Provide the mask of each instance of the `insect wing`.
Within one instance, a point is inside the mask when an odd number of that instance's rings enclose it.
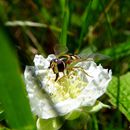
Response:
[[[59,57],[67,53],[68,51],[68,50],[67,46],[63,46],[59,44],[56,44],[54,48],[54,50],[55,54]]]
[[[98,53],[93,53],[95,54],[91,54],[90,57],[91,57],[95,60],[94,61],[106,60],[110,59],[109,60],[112,58],[109,56]]]
[[[82,59],[86,60],[84,59],[89,60],[99,61],[104,60],[110,60],[112,58],[110,57],[109,56],[98,53],[93,53],[85,56],[82,56]]]

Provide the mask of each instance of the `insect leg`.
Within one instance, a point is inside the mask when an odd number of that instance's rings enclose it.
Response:
[[[82,67],[81,67],[76,66],[72,68],[76,68],[79,69],[87,75],[87,76],[92,77],[94,77],[90,75],[86,72],[85,71]]]
[[[59,76],[59,73],[56,73],[56,77],[55,80],[56,82]]]

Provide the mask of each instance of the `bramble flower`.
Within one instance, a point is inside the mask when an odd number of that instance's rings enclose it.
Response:
[[[60,73],[60,75],[59,80],[55,81],[55,76],[56,76],[51,68],[49,68],[51,60],[56,58],[56,56],[52,54],[45,58],[40,55],[36,55],[34,59],[34,66],[27,66],[25,70],[24,74],[26,85],[26,87],[28,94],[32,111],[34,114],[38,115],[39,118],[46,119],[54,117],[61,115],[65,115],[73,111],[86,106],[90,107],[94,105],[99,97],[103,95],[105,92],[110,81],[112,77],[112,73],[111,70],[105,69],[100,65],[97,66],[95,62],[93,61],[83,61],[76,64],[75,63],[75,68],[67,75],[68,74],[63,75],[63,73]]]

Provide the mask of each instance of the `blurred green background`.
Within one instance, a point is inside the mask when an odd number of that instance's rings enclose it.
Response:
[[[130,0],[84,0],[80,1],[68,0],[30,0],[26,1],[14,0],[0,0],[0,72],[0,130],[8,128],[32,130],[35,129],[35,119],[31,113],[24,84],[23,78],[22,76],[26,65],[31,65],[35,54],[41,54],[45,56],[52,53],[58,54],[64,52],[75,54],[88,55],[92,53],[100,53],[110,57],[100,62],[105,68],[112,69],[113,75],[113,79],[110,84],[107,92],[100,100],[111,106],[111,109],[104,109],[93,115],[89,124],[89,130],[126,130],[130,128],[130,72],[130,15],[129,11],[130,7]],[[73,121],[66,121],[61,129],[79,130],[83,129],[82,123],[79,118]]]

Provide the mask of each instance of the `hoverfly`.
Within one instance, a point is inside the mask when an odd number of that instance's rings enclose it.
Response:
[[[70,65],[75,62],[76,63],[78,63],[79,62],[81,58],[77,55],[73,55],[65,54],[67,55],[63,55],[55,59],[52,59],[50,63],[50,67],[48,68],[52,68],[52,69],[54,73],[55,74],[56,74],[55,82],[56,80],[57,82],[57,80],[59,76],[59,72],[62,72],[64,75],[64,70],[66,69],[67,70],[69,65]]]
[[[72,70],[74,69],[72,68],[78,68],[80,67],[75,67],[73,66],[82,61],[88,60],[89,62],[90,60],[103,59],[108,58],[108,57],[98,53],[94,53],[96,54],[92,54],[88,56],[84,57],[82,57],[78,55],[67,54],[59,56],[58,58],[53,59],[50,61],[50,65],[49,68],[52,68],[53,71],[56,76],[55,81],[57,81],[59,76],[59,72],[62,72],[65,76],[64,72],[66,69],[67,73],[67,75],[69,71]],[[83,70],[81,66],[80,69],[81,69]],[[84,73],[86,73],[88,75],[85,71]]]

